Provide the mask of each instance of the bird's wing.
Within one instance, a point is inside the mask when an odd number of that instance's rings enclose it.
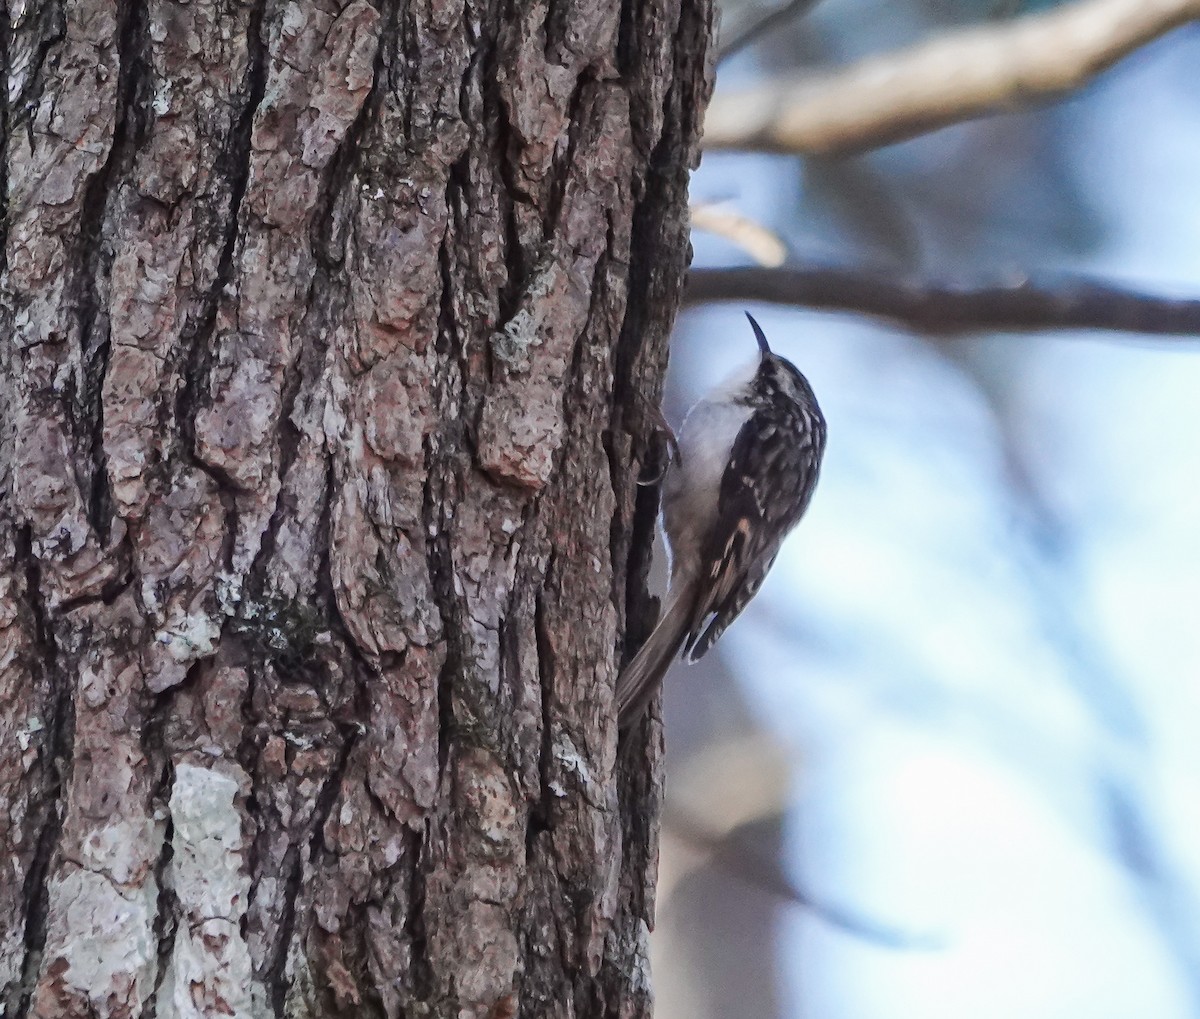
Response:
[[[803,514],[815,486],[820,454],[813,431],[804,428],[798,441],[786,437],[795,431],[768,424],[768,411],[759,410],[746,421],[734,443],[728,465],[722,479],[716,521],[707,541],[683,650],[692,662],[703,656],[757,593],[779,550],[783,538]]]

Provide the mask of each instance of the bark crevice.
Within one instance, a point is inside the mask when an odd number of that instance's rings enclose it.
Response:
[[[538,836],[554,828],[554,797],[550,764],[553,754],[553,731],[549,721],[553,716],[552,692],[554,675],[558,665],[553,643],[550,638],[544,599],[539,595],[535,602],[534,631],[536,645],[541,697],[540,705],[542,722],[538,758],[538,772],[540,783],[540,796],[536,808],[531,812],[526,837],[527,853],[532,856]],[[544,573],[548,586],[555,571],[555,558],[552,552],[548,557]]]
[[[434,381],[433,405],[448,411],[453,400],[459,404],[457,413],[443,413],[438,432],[423,443],[426,480],[423,490],[421,522],[428,541],[426,560],[430,581],[446,647],[445,658],[439,672],[436,704],[438,715],[437,757],[441,784],[446,780],[449,749],[453,742],[455,725],[453,694],[455,677],[461,673],[465,659],[463,638],[466,609],[456,587],[451,539],[452,515],[456,499],[457,477],[454,465],[463,459],[463,446],[472,446],[467,429],[459,423],[465,420],[467,399],[464,391],[450,393],[447,373],[442,371]],[[458,338],[453,299],[452,240],[448,235],[438,247],[438,264],[441,286],[439,301],[438,334],[439,346],[457,361],[461,379],[468,377],[462,342]],[[456,187],[452,171],[448,187]],[[448,195],[448,207],[453,208],[455,203]]]
[[[86,494],[86,516],[102,547],[107,546],[114,512],[104,447],[104,384],[109,366],[112,339],[105,298],[110,286],[114,252],[108,238],[115,232],[111,221],[118,185],[134,158],[147,126],[148,67],[145,55],[148,38],[148,14],[144,0],[120,5],[117,29],[118,78],[116,92],[116,120],[107,158],[88,182],[82,201],[75,256],[79,295],[75,304],[82,373],[77,398],[80,432],[88,435],[88,456],[79,489]]]
[[[283,909],[278,924],[278,930],[269,954],[270,960],[261,977],[271,993],[271,1005],[276,1019],[287,1019],[286,1004],[292,987],[286,971],[289,953],[297,918],[297,900],[301,892],[304,867],[299,846],[293,843],[286,851],[281,868],[284,891],[282,895]]]
[[[174,854],[173,840],[174,828],[172,819],[168,816],[164,831],[162,850],[154,868],[154,875],[157,888],[157,902],[152,934],[157,946],[157,969],[153,986],[143,1019],[157,1019],[159,995],[170,966],[180,922],[180,911],[178,897],[167,881],[168,869]],[[157,802],[167,803],[170,797],[171,771],[169,763],[163,765],[163,775],[156,797]]]
[[[26,598],[33,622],[33,638],[44,674],[42,678],[49,692],[43,746],[43,785],[38,798],[36,846],[24,881],[23,898],[25,904],[24,951],[20,972],[19,995],[13,1019],[27,1019],[46,942],[50,906],[48,884],[61,840],[66,809],[62,794],[70,787],[73,757],[75,713],[71,679],[59,665],[58,639],[41,593],[41,566],[34,552],[31,530],[27,525],[17,531],[15,560],[22,566]]]
[[[0,210],[5,210],[0,216],[0,278],[4,275],[7,268],[7,243],[8,237],[9,175],[7,154],[12,120],[9,90],[5,81],[5,87],[0,88]],[[0,68],[10,68],[12,28],[7,2],[0,5]]]
[[[244,104],[230,132],[228,142],[214,165],[214,173],[229,182],[227,212],[220,240],[220,255],[212,282],[200,299],[198,314],[184,326],[181,335],[183,361],[180,373],[182,381],[176,396],[172,434],[178,435],[180,456],[185,463],[207,475],[216,484],[226,508],[229,533],[236,532],[236,508],[232,498],[238,487],[228,474],[203,460],[197,452],[195,425],[196,412],[201,405],[200,394],[207,389],[219,308],[222,297],[237,278],[235,257],[242,230],[242,210],[252,167],[252,140],[255,116],[263,102],[268,76],[268,45],[263,37],[265,0],[252,7],[247,24],[246,42],[248,59],[243,88]]]

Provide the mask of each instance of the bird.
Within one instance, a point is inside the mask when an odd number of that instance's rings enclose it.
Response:
[[[694,663],[709,650],[757,593],[785,538],[806,512],[816,486],[826,443],[826,423],[808,379],[789,361],[773,352],[758,322],[746,312],[759,348],[758,359],[723,382],[690,408],[677,439],[677,453],[663,478],[662,523],[670,558],[670,581],[664,610],[653,632],[618,677],[615,695],[619,729],[626,730],[640,718],[677,654]]]

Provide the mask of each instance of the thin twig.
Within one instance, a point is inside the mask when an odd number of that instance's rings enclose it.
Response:
[[[718,205],[701,203],[690,206],[691,227],[721,237],[742,249],[760,266],[777,267],[783,264],[787,257],[787,248],[779,234],[757,221],[731,208]]]
[[[800,18],[809,12],[821,0],[788,0],[788,2],[767,11],[762,17],[748,25],[727,41],[722,40],[717,55],[718,65],[755,41],[774,28],[790,20]]]
[[[685,305],[721,301],[757,301],[863,314],[892,321],[919,332],[934,334],[960,334],[987,331],[1021,331],[1085,329],[1140,333],[1148,335],[1200,337],[1200,300],[1168,298],[1145,294],[1098,281],[1071,279],[1040,285],[1032,281],[976,287],[903,281],[863,271],[823,267],[786,267],[774,269],[749,267],[722,269],[692,269],[684,295]]]
[[[779,864],[762,858],[752,851],[736,833],[720,834],[707,828],[696,818],[676,807],[664,813],[664,825],[675,837],[707,854],[711,862],[721,869],[748,884],[780,898],[800,905],[828,924],[864,940],[892,949],[928,951],[944,948],[943,938],[930,934],[906,932],[856,914],[847,909],[821,902],[796,887],[785,877]]]
[[[775,81],[750,90],[715,94],[705,117],[704,147],[821,155],[847,154],[904,139],[948,124],[1051,99],[1082,86],[1124,56],[1179,25],[1200,19],[1200,0],[1078,0],[1055,9],[988,26],[946,32],[919,46],[867,58],[847,67],[789,82]]]

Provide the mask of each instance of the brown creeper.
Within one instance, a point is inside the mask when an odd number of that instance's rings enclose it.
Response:
[[[788,533],[805,512],[816,484],[826,438],[826,424],[808,381],[789,361],[772,353],[758,323],[747,313],[761,352],[758,363],[728,380],[690,409],[678,438],[678,457],[664,477],[662,521],[670,552],[671,580],[664,612],[651,636],[619,676],[616,693],[619,727],[625,728],[638,719],[679,650],[692,662],[704,655],[757,592]]]

